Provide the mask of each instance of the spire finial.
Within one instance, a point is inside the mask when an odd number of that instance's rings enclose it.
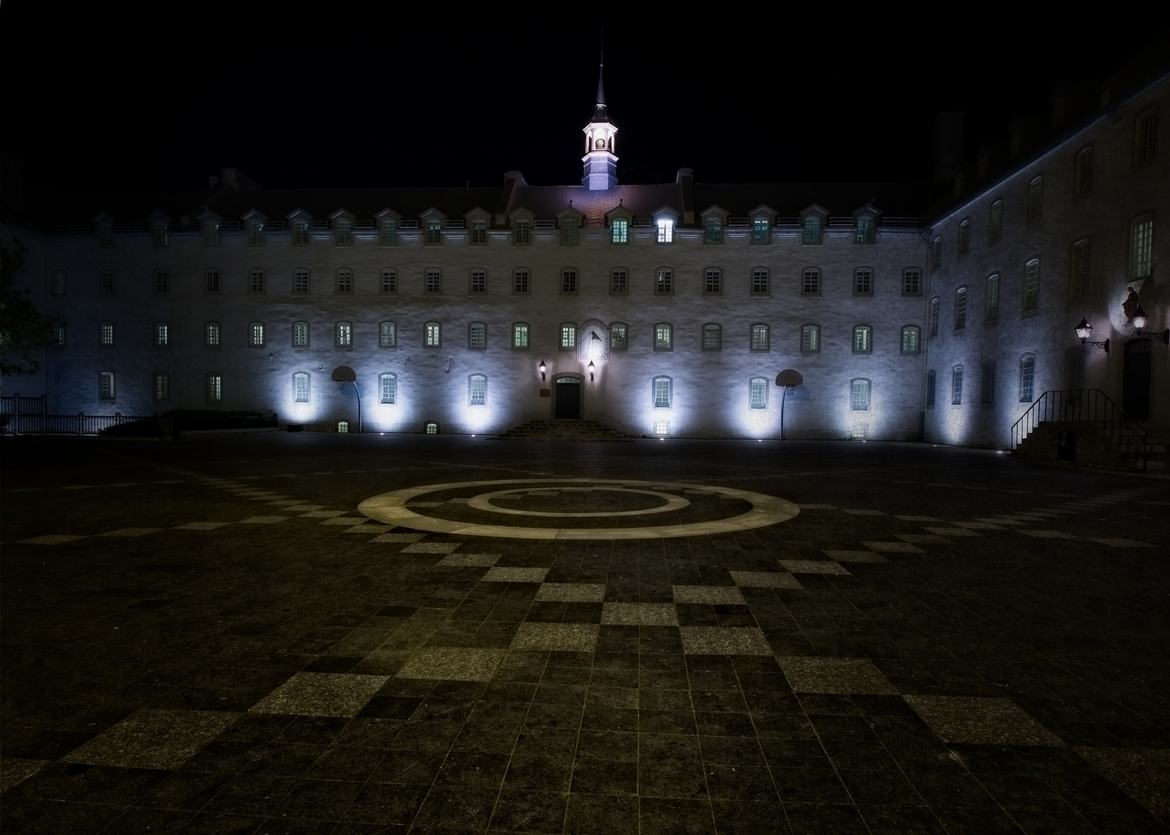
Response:
[[[603,85],[604,51],[604,31],[602,28],[601,33],[601,41],[599,67],[599,77],[597,97],[597,108],[605,108],[605,101]]]

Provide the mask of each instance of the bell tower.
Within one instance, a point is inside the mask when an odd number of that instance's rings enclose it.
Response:
[[[590,121],[583,130],[585,135],[585,154],[582,160],[584,168],[582,183],[589,191],[602,191],[614,188],[618,183],[616,166],[618,158],[614,153],[614,139],[618,129],[608,117],[603,88],[603,55],[599,67],[599,78],[595,110]]]

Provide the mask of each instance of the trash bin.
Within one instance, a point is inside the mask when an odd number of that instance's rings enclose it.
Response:
[[[1077,438],[1074,432],[1066,430],[1061,430],[1057,436],[1057,459],[1063,461],[1075,462],[1077,450]]]

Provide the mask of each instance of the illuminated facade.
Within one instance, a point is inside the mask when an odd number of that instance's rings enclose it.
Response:
[[[1121,300],[1130,286],[1138,291],[1152,330],[1170,325],[1166,281],[1153,268],[1168,262],[1161,223],[1170,215],[1170,168],[1156,118],[1170,107],[1164,77],[1074,123],[1053,125],[1060,139],[1037,154],[1010,159],[1008,174],[978,177],[980,185],[940,211],[921,187],[868,184],[707,185],[683,168],[671,184],[619,184],[615,134],[602,93],[585,133],[581,186],[531,186],[515,171],[497,188],[283,191],[263,189],[229,168],[206,194],[120,216],[98,215],[84,231],[8,228],[31,247],[25,275],[39,307],[60,322],[57,345],[47,351],[38,376],[18,383],[22,394],[46,392],[50,412],[149,414],[182,407],[276,411],[282,424],[355,425],[359,395],[365,431],[496,433],[537,417],[592,417],[634,435],[779,438],[782,395],[787,438],[875,438],[1005,447],[1011,423],[1046,389],[1092,386],[1139,406],[1143,378],[1148,418],[1170,423],[1167,351],[1121,316]],[[1110,354],[1077,341],[1072,328],[1083,315],[1091,320],[1094,340],[1112,339]],[[804,385],[784,392],[774,381],[785,368],[800,372]],[[356,386],[331,379],[340,365],[356,372]]]

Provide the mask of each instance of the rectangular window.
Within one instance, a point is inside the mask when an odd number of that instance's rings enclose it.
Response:
[[[770,272],[766,269],[758,268],[752,270],[750,288],[750,294],[754,296],[767,296],[770,292]]]
[[[672,350],[672,326],[668,324],[657,324],[655,327],[655,334],[654,351],[668,351]]]
[[[526,270],[515,270],[513,273],[513,294],[528,294],[530,283],[530,273]]]
[[[153,399],[156,401],[165,401],[169,399],[169,374],[160,372],[153,375]]]
[[[1131,232],[1130,261],[1129,275],[1131,280],[1150,276],[1152,272],[1152,261],[1154,226],[1154,219],[1150,216],[1143,216],[1133,222]]]
[[[821,245],[823,237],[823,229],[822,218],[817,215],[806,215],[803,220],[801,241],[802,245]]]
[[[918,326],[909,325],[902,327],[901,334],[901,353],[906,354],[918,354],[920,349],[920,332]]]
[[[250,322],[248,328],[248,343],[250,347],[263,347],[265,343],[265,327],[263,323],[259,322]]]
[[[802,353],[814,353],[819,351],[819,327],[814,324],[806,324],[801,327],[800,344],[800,349]]]
[[[1000,240],[1002,236],[1003,224],[1003,203],[1002,199],[997,199],[990,205],[989,210],[988,238],[990,243],[994,243]]]
[[[396,347],[397,340],[396,329],[396,323],[392,321],[383,321],[379,323],[378,331],[379,347],[384,348],[392,348]]]
[[[671,405],[671,382],[670,378],[664,377],[656,377],[653,381],[653,405],[657,408],[669,408]]]
[[[752,219],[751,244],[771,244],[771,225],[769,221],[766,217],[757,217]]]
[[[1023,310],[1027,312],[1037,310],[1039,306],[1040,290],[1040,259],[1031,259],[1026,263],[1024,275],[1023,290]]]
[[[109,371],[99,372],[99,379],[98,396],[100,400],[107,401],[111,401],[115,399],[115,380],[114,373]]]
[[[398,228],[398,223],[394,221],[384,220],[379,225],[379,246],[392,246],[397,245],[399,241]]]
[[[872,270],[865,268],[854,270],[854,295],[870,296],[873,292],[873,275]]]
[[[561,277],[560,292],[564,295],[573,295],[577,293],[577,271],[571,270],[562,270]]]
[[[671,269],[661,268],[656,271],[655,278],[655,295],[671,295],[673,292],[673,272]]]
[[[914,268],[908,268],[903,271],[902,294],[906,296],[917,296],[921,294],[921,289],[922,285],[921,278],[921,270]]]
[[[114,273],[109,270],[104,270],[99,273],[99,293],[103,295],[110,295],[114,293]]]
[[[527,323],[515,322],[512,327],[512,349],[525,350],[529,348],[529,326]]]
[[[721,351],[721,325],[710,323],[704,325],[702,331],[702,351]]]
[[[962,366],[956,366],[952,372],[952,405],[961,405],[962,401],[963,379],[963,370]]]
[[[294,221],[292,225],[292,244],[295,246],[309,246],[311,241],[311,230],[309,221],[299,220],[301,221]]]
[[[813,268],[802,270],[801,295],[808,296],[815,296],[820,294],[820,284],[821,274],[819,269]]]
[[[60,347],[66,346],[66,325],[63,323],[56,323],[53,327],[53,345]]]
[[[1075,159],[1073,196],[1079,198],[1088,196],[1092,193],[1094,158],[1094,151],[1093,146],[1087,146],[1079,151]]]
[[[850,401],[851,411],[868,411],[870,407],[870,402],[871,384],[869,380],[859,379],[851,380],[850,387]]]
[[[722,270],[712,268],[704,271],[704,279],[703,290],[706,295],[719,295],[722,291]]]
[[[208,347],[219,347],[221,343],[221,328],[219,322],[211,321],[205,324],[205,345]]]
[[[1000,277],[998,273],[987,276],[985,288],[985,322],[992,323],[998,320],[999,301],[1000,295],[999,289]]]
[[[474,322],[469,325],[468,334],[468,349],[473,350],[484,350],[486,347],[486,324],[481,322]]]
[[[427,221],[425,226],[424,245],[442,245],[442,230],[440,221]]]
[[[763,324],[756,324],[751,326],[749,347],[751,352],[767,352],[769,349],[769,329],[767,325]]]
[[[767,380],[763,378],[752,378],[749,383],[749,409],[766,409],[767,405]]]
[[[425,271],[424,278],[424,292],[427,294],[438,294],[442,293],[442,279],[441,270],[432,268]]]
[[[486,386],[487,378],[481,374],[474,374],[469,379],[469,405],[486,405]]]
[[[169,344],[169,327],[168,323],[162,322],[154,324],[154,345],[157,347],[167,347]]]
[[[576,336],[577,330],[575,325],[571,324],[563,324],[560,328],[560,339],[559,344],[561,350],[570,350],[576,347]]]
[[[335,292],[338,294],[351,294],[353,291],[353,272],[349,269],[338,269],[335,274]]]
[[[292,343],[293,347],[308,347],[310,339],[310,327],[308,322],[304,321],[297,321],[293,323],[292,332]]]
[[[114,323],[108,322],[104,322],[100,324],[99,335],[99,343],[103,346],[111,346],[115,344],[115,328]]]
[[[705,232],[704,239],[705,243],[714,244],[719,244],[723,243],[724,238],[722,218],[716,217],[711,217],[706,220],[704,226]]]
[[[54,270],[51,275],[50,284],[50,295],[59,297],[65,295],[66,287],[66,273],[62,270]]]
[[[981,375],[980,396],[982,405],[992,405],[995,400],[996,370],[996,364],[994,360],[983,361],[981,368]]]
[[[929,301],[928,318],[928,336],[933,337],[937,336],[939,331],[940,311],[940,301],[938,297],[934,297]]]
[[[1086,238],[1073,243],[1070,260],[1070,291],[1073,295],[1081,296],[1087,293],[1090,283],[1091,240]]]
[[[1019,397],[1019,402],[1031,402],[1034,398],[1034,389],[1035,357],[1031,356],[1024,356],[1020,362]]]
[[[560,221],[560,245],[577,245],[579,241],[580,220],[576,217],[566,217]]]
[[[613,351],[625,351],[628,347],[628,330],[626,325],[622,323],[616,323],[610,326],[610,346]]]
[[[615,269],[611,270],[610,281],[610,294],[617,295],[623,295],[627,293],[628,289],[628,272],[623,269]]]
[[[222,401],[223,391],[223,380],[222,375],[216,374],[208,374],[206,378],[206,392],[207,400],[211,402],[218,402]]]
[[[296,269],[293,274],[293,281],[292,292],[299,295],[308,294],[310,291],[310,272],[306,269]]]
[[[875,240],[875,220],[872,215],[864,214],[857,216],[855,224],[855,235],[854,242],[857,244],[872,244]]]
[[[338,322],[335,326],[335,345],[340,348],[351,348],[353,343],[353,326],[351,322]]]
[[[965,329],[967,314],[967,289],[963,287],[956,289],[954,297],[954,330],[958,331]]]
[[[872,350],[872,329],[868,326],[855,326],[853,330],[853,353],[870,353]]]
[[[219,270],[208,270],[206,273],[206,282],[205,284],[206,292],[210,294],[217,294],[221,292],[221,276]]]
[[[441,328],[440,323],[432,321],[426,323],[424,329],[424,347],[439,347],[441,344]]]
[[[469,244],[475,246],[482,246],[486,245],[488,241],[487,236],[487,226],[485,221],[473,221],[470,230]]]
[[[254,294],[260,294],[264,293],[265,287],[265,273],[261,270],[253,270],[249,272],[248,289],[249,293]]]
[[[474,294],[482,294],[486,293],[486,271],[482,270],[474,270],[470,272],[469,281],[469,293]]]
[[[629,243],[629,220],[626,218],[614,218],[611,222],[611,243],[624,245]]]
[[[299,372],[293,375],[293,400],[297,403],[305,403],[309,402],[310,386],[310,378],[308,373],[303,372]]]
[[[513,222],[512,237],[513,244],[518,245],[527,245],[531,243],[532,224],[530,220],[517,220]]]
[[[169,272],[160,270],[154,273],[154,287],[156,294],[163,295],[167,294],[169,290]]]
[[[382,374],[379,379],[380,383],[380,402],[384,404],[393,404],[396,402],[397,384],[396,375],[392,374]]]
[[[925,404],[927,408],[932,408],[935,406],[936,392],[936,375],[935,371],[931,370],[927,372],[926,379]]]
[[[397,274],[395,270],[389,269],[384,269],[380,271],[379,292],[383,294],[393,294],[397,292]]]
[[[660,219],[656,221],[657,234],[656,241],[660,244],[668,244],[673,242],[674,221],[671,219]]]

